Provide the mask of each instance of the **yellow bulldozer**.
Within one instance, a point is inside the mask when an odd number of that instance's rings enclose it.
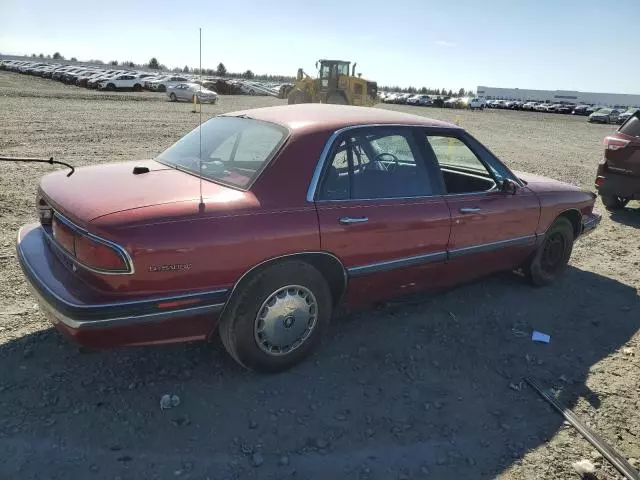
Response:
[[[377,100],[377,83],[366,80],[355,74],[356,62],[350,70],[351,62],[339,60],[330,60],[322,59],[315,63],[318,70],[318,78],[313,78],[305,73],[302,69],[298,70],[296,83],[290,88],[281,90],[279,97],[288,99],[288,104],[312,103],[321,103],[366,106],[373,106]]]

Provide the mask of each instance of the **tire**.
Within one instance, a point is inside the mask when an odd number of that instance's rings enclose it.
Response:
[[[171,102],[173,102],[177,101],[177,98],[175,94],[173,93],[171,93],[169,97]]]
[[[327,99],[327,104],[348,105],[347,99],[341,94],[335,93],[330,95]]]
[[[623,197],[611,195],[601,195],[601,198],[604,205],[608,210],[616,210],[623,209],[629,203],[629,199]]]
[[[535,286],[542,286],[551,284],[560,276],[564,273],[570,258],[574,241],[574,231],[573,226],[567,218],[559,216],[546,232],[544,240],[524,266],[523,270],[528,280]]]
[[[231,357],[244,367],[255,372],[272,373],[288,369],[302,361],[315,349],[329,324],[332,312],[332,300],[330,291],[326,281],[317,269],[307,263],[299,261],[285,261],[266,268],[259,272],[244,285],[231,301],[220,322],[219,331],[222,342]],[[292,311],[297,312],[295,316],[289,313],[278,316],[276,305],[283,300],[291,303],[286,305],[287,312],[291,312],[291,304],[301,306]],[[286,341],[301,342],[296,345],[286,345]],[[276,344],[281,347],[279,352]],[[305,325],[305,330],[299,331]]]
[[[139,84],[137,84],[133,86],[133,90],[134,92],[138,92],[142,91],[142,86]]]
[[[116,89],[114,84],[110,83],[106,86],[106,90],[111,91],[115,91]]]
[[[294,104],[311,103],[311,98],[308,92],[295,88],[289,94],[287,98],[288,100],[288,104]]]

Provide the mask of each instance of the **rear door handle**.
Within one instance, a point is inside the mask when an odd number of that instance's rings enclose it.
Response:
[[[463,214],[475,213],[481,211],[481,209],[476,207],[464,207],[459,209],[459,212]]]
[[[368,221],[368,217],[343,217],[339,219],[339,223],[345,225],[359,223],[363,223]]]

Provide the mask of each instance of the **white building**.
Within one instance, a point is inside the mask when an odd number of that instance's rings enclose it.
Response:
[[[640,95],[607,93],[601,93],[555,90],[556,91],[545,90],[539,90],[512,88],[504,88],[481,86],[477,86],[477,93],[478,97],[488,100],[496,99],[526,101],[536,101],[554,103],[591,104],[601,106],[616,107],[614,106],[640,107]]]

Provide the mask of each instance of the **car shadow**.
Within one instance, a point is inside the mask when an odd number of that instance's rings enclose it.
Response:
[[[533,449],[550,440],[564,423],[521,379],[528,374],[559,390],[559,399],[571,408],[581,396],[597,409],[603,393],[585,386],[591,368],[623,346],[640,328],[640,303],[635,289],[609,278],[571,267],[554,287],[531,288],[515,275],[502,274],[440,294],[419,294],[336,319],[320,351],[291,371],[271,376],[248,373],[231,361],[217,341],[214,345],[192,344],[83,353],[50,328],[14,339],[0,346],[0,445],[0,478],[284,478],[294,474],[298,478],[495,478]],[[181,399],[177,407],[161,411],[160,397],[173,393]],[[533,329],[552,335],[549,344],[531,342]]]
[[[636,228],[640,228],[640,207],[635,208],[627,206],[626,208],[610,212],[610,218],[614,221],[618,223]]]

